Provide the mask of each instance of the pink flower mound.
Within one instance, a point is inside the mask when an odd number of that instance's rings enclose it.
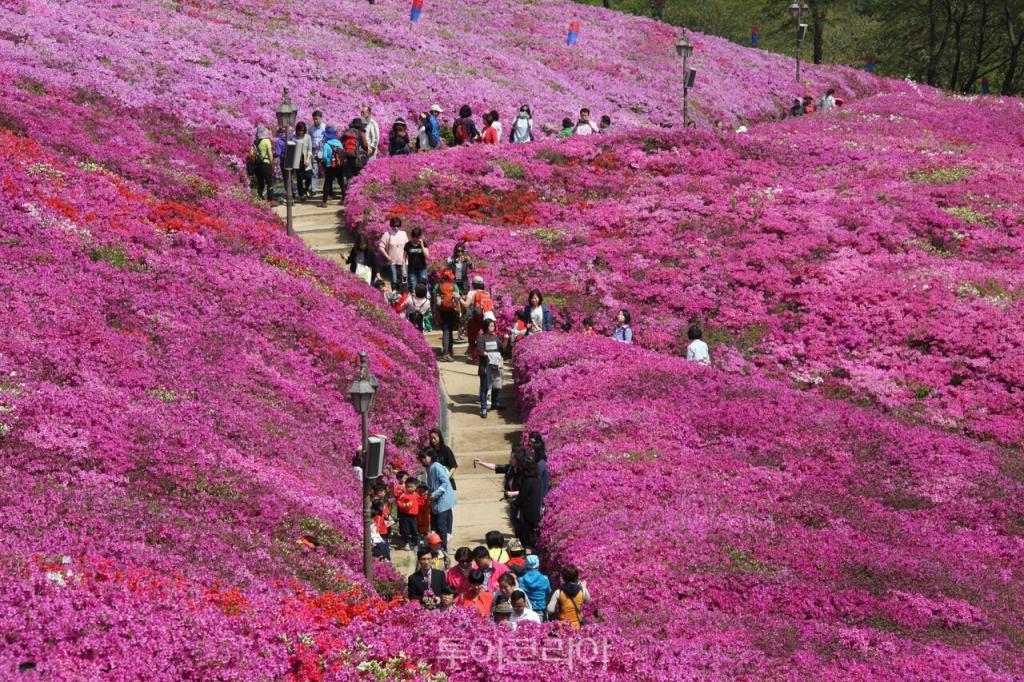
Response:
[[[313,109],[322,108],[334,122],[345,125],[364,102],[375,104],[382,124],[426,110],[435,101],[453,117],[460,104],[470,103],[478,113],[495,108],[508,117],[525,101],[532,105],[539,124],[557,125],[585,105],[621,124],[680,124],[682,65],[673,48],[679,31],[667,25],[564,0],[467,2],[456,0],[429,0],[419,23],[410,26],[408,2],[246,0],[165,2],[88,0],[22,0],[0,4],[0,43],[14,83],[29,94],[38,82],[105,97],[133,109],[173,114],[190,126],[210,128],[236,154],[244,149],[257,121],[269,121],[286,85],[307,122]],[[706,124],[714,120],[758,119],[774,115],[806,90],[817,95],[832,84],[848,97],[877,91],[885,81],[854,69],[806,67],[806,85],[793,84],[791,60],[783,56],[737,46],[719,38],[695,34],[692,65],[700,70],[700,85],[691,92],[694,115]],[[566,28],[572,20],[581,22],[582,36],[578,47],[565,46]]]
[[[1024,490],[1014,455],[930,428],[906,426],[844,403],[802,393],[762,379],[735,377],[676,358],[602,339],[554,333],[530,338],[517,349],[515,364],[528,428],[541,431],[547,440],[552,483],[543,530],[551,561],[577,564],[588,577],[600,620],[624,628],[648,652],[655,669],[672,670],[676,679],[1012,679],[1024,674],[1019,650],[1024,602],[1022,527],[1016,504]]]
[[[1024,190],[1016,179],[1024,170],[1019,131],[1024,124],[1024,109],[1017,100],[960,100],[907,86],[904,93],[879,95],[833,113],[756,127],[746,135],[636,133],[620,137],[504,147],[497,153],[479,148],[409,158],[366,171],[348,212],[352,221],[376,226],[393,212],[424,228],[436,256],[448,255],[455,240],[468,240],[479,271],[495,284],[507,321],[532,287],[542,289],[559,322],[577,325],[588,314],[609,334],[619,307],[631,310],[639,344],[667,351],[683,351],[689,321],[701,322],[716,365],[733,372],[751,372],[1008,444],[1024,439],[1024,232],[1019,207],[1024,204]]]

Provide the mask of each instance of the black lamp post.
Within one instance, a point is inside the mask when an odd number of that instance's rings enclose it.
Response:
[[[677,55],[683,59],[684,82],[683,97],[683,106],[684,128],[689,125],[688,108],[688,89],[692,87],[695,75],[695,69],[692,73],[688,66],[688,61],[693,51],[693,45],[685,33],[679,39],[676,44]]]
[[[286,145],[283,160],[283,173],[285,186],[286,208],[286,229],[289,236],[293,235],[292,198],[291,173],[295,150],[295,141],[289,138],[289,131],[293,130],[298,109],[290,100],[287,87],[284,87],[282,100],[275,112],[277,118],[278,126],[284,128],[285,132]]]
[[[372,517],[371,511],[370,480],[368,476],[368,458],[369,448],[368,415],[373,406],[379,383],[368,368],[367,353],[359,352],[360,366],[359,374],[348,389],[349,397],[354,408],[361,416],[361,444],[363,487],[363,570],[366,580],[372,583],[373,573],[371,531]]]
[[[801,0],[794,0],[788,7],[789,11],[791,15],[797,23],[796,44],[795,48],[796,70],[796,81],[800,82],[800,49],[806,34],[808,24],[802,23],[801,19],[809,10],[809,6]]]

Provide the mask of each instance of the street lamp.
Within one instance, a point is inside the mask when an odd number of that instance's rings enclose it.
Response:
[[[371,526],[372,522],[368,455],[369,451],[368,415],[374,404],[379,382],[369,370],[366,352],[359,352],[360,365],[359,374],[348,389],[349,396],[352,404],[361,417],[361,448],[363,480],[363,570],[365,579],[372,584],[373,576]]]
[[[289,137],[289,131],[293,129],[298,109],[290,100],[287,86],[283,90],[282,100],[275,113],[279,127],[284,128],[285,132],[286,146],[284,155],[283,172],[285,185],[286,207],[286,229],[289,236],[293,236],[291,169],[294,161],[295,141]]]
[[[809,11],[809,6],[801,0],[794,0],[788,7],[789,12],[797,23],[796,44],[795,52],[796,64],[796,81],[800,82],[800,48],[806,34],[807,24],[801,22],[802,17]]]
[[[693,51],[693,45],[685,33],[679,39],[676,44],[677,55],[683,59],[684,82],[683,99],[683,106],[684,128],[688,126],[689,122],[688,113],[688,89],[692,87],[695,75],[695,70],[688,69],[688,60]]]

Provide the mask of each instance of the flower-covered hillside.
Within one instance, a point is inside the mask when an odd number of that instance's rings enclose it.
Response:
[[[1024,676],[1020,650],[1024,637],[1024,527],[1019,507],[1024,481],[1017,455],[928,427],[912,427],[841,402],[799,392],[759,378],[737,377],[660,353],[582,335],[542,334],[523,341],[515,356],[521,403],[528,411],[527,428],[542,431],[547,442],[552,480],[542,531],[552,564],[576,564],[588,578],[599,620],[627,629],[648,660],[637,671],[639,679],[997,680]]]
[[[313,108],[322,108],[331,120],[342,124],[357,114],[360,103],[373,103],[383,124],[424,111],[436,101],[451,113],[466,101],[479,111],[497,109],[507,115],[525,102],[532,104],[539,123],[555,125],[586,105],[622,124],[679,125],[682,66],[674,50],[678,30],[663,24],[562,0],[467,2],[456,0],[429,0],[418,23],[409,23],[409,2],[350,0],[295,2],[280,0],[84,1],[21,0],[0,5],[2,59],[14,68],[12,82],[30,90],[34,83],[45,83],[106,97],[128,107],[178,115],[185,124],[215,130],[222,147],[233,138],[248,140],[257,121],[268,121],[286,85],[307,121]],[[703,121],[765,118],[775,114],[805,89],[817,94],[834,84],[849,98],[885,87],[883,80],[852,69],[807,67],[805,86],[797,88],[792,80],[791,61],[780,55],[740,47],[714,36],[693,35],[695,52],[691,65],[700,70],[700,85],[691,93],[693,110]],[[581,40],[575,48],[566,45],[566,27],[574,20],[581,23]]]
[[[362,174],[360,198],[350,201],[349,220],[377,225],[393,212],[424,228],[437,256],[446,255],[456,239],[468,240],[478,267],[506,298],[506,320],[532,287],[544,291],[561,324],[576,324],[589,314],[608,333],[619,307],[631,310],[639,343],[663,350],[681,349],[691,320],[704,324],[716,366],[735,372],[753,372],[835,396],[867,402],[1007,444],[1024,438],[1024,231],[1021,138],[1024,108],[1018,100],[961,100],[907,87],[906,92],[880,95],[833,112],[753,128],[748,135],[647,133],[488,150],[479,148],[406,159]]]

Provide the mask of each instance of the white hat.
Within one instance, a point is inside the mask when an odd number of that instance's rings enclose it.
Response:
[[[488,320],[495,321],[496,323],[496,318],[494,312],[492,311],[487,311],[483,313],[483,320]]]
[[[437,104],[435,104],[431,106],[430,111],[433,112],[439,113],[443,113],[443,110],[441,106]]]

